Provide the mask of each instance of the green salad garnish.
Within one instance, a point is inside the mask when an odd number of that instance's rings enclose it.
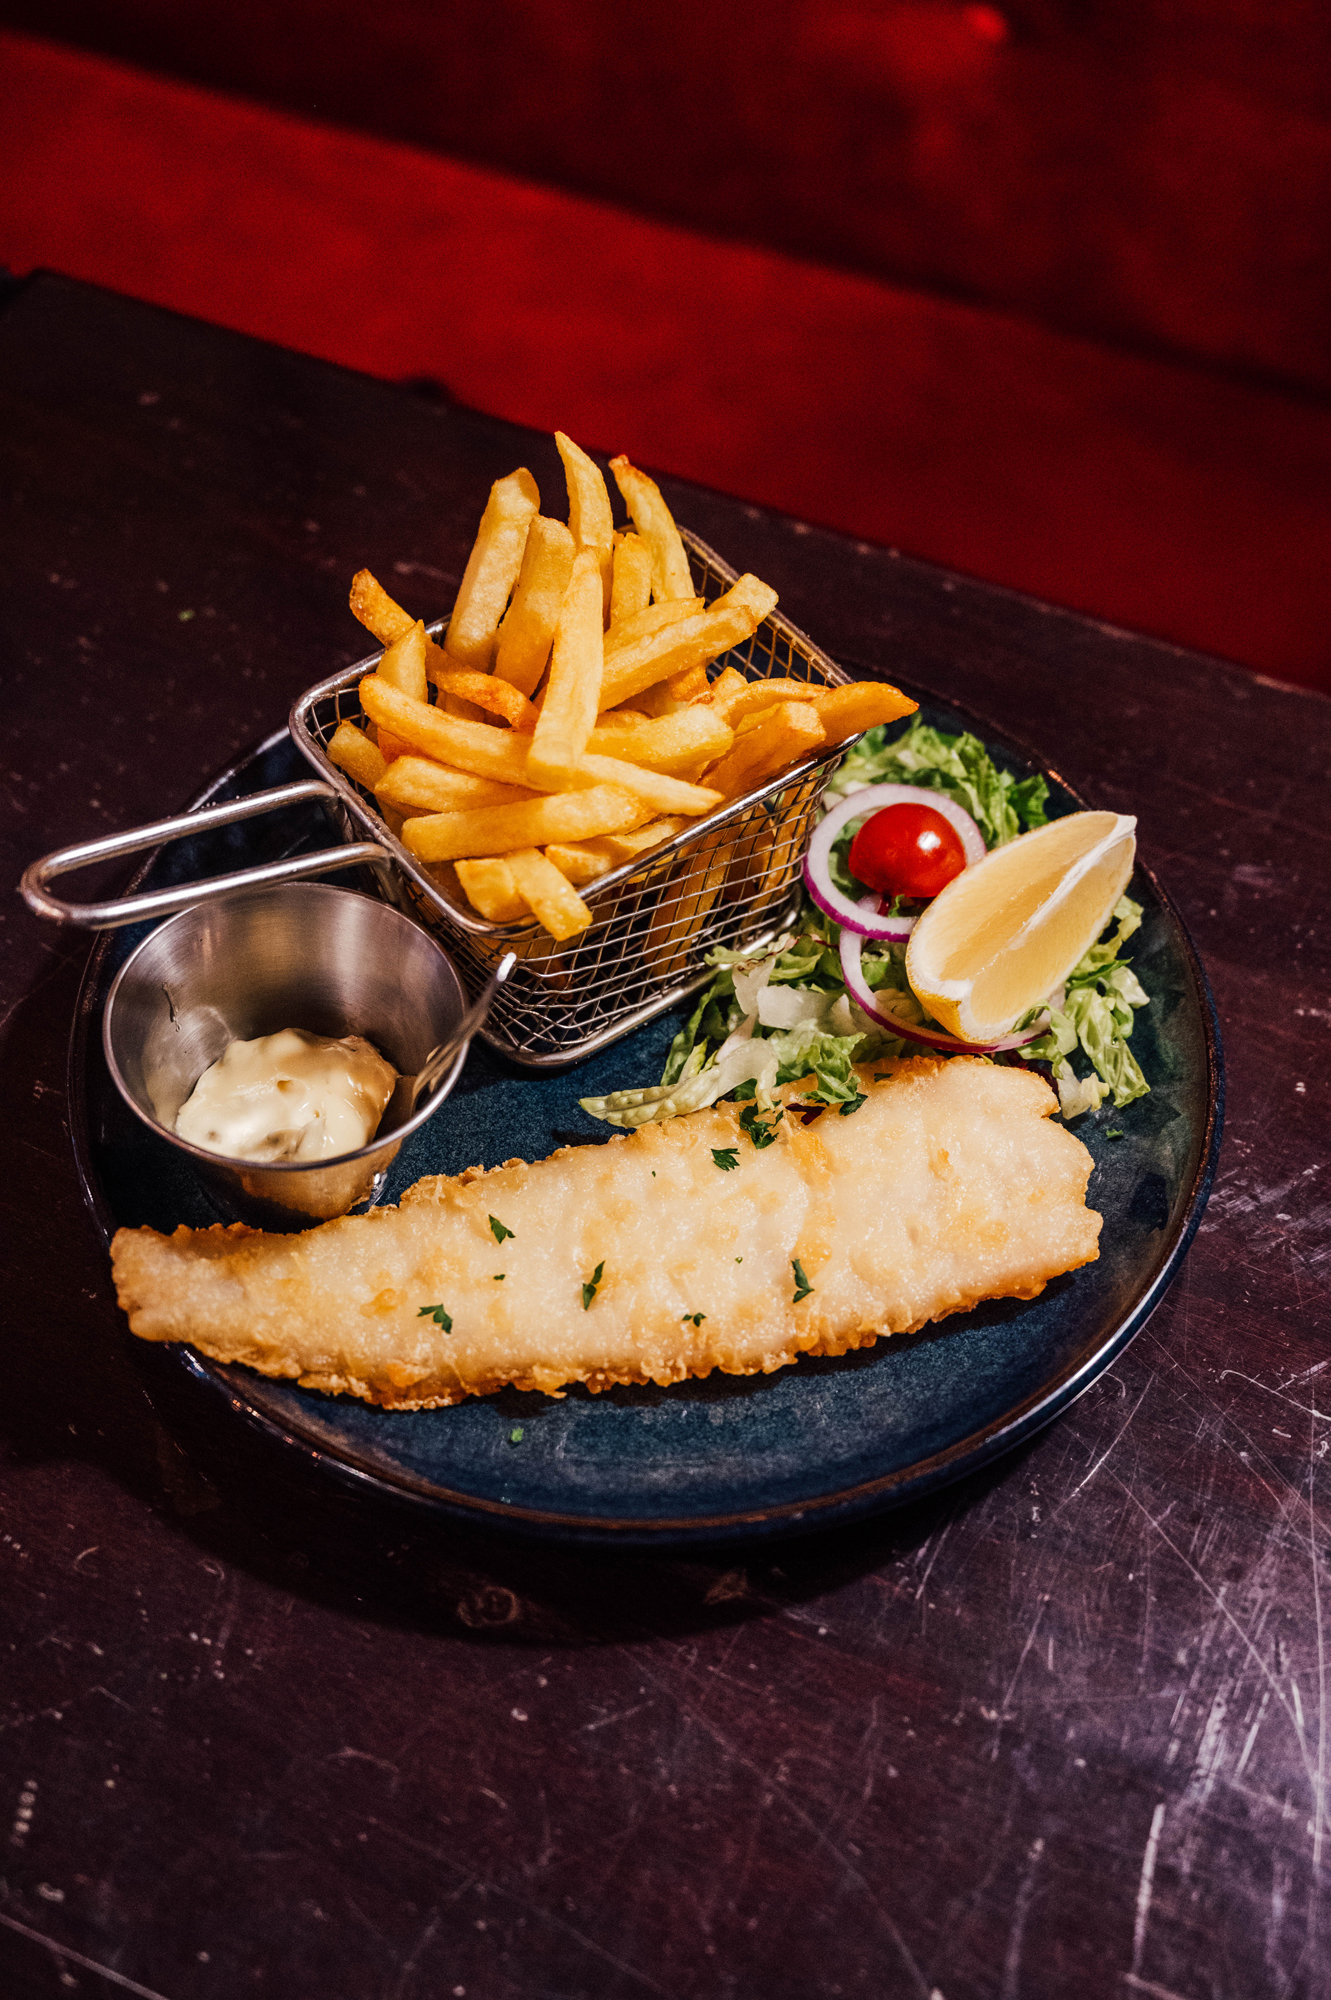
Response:
[[[714,975],[671,1044],[660,1085],[580,1100],[590,1115],[626,1129],[678,1116],[726,1098],[751,1101],[741,1115],[741,1127],[759,1148],[777,1138],[773,1092],[779,1084],[809,1078],[802,1110],[833,1106],[846,1116],[863,1102],[852,1065],[918,1049],[862,1014],[847,994],[838,953],[840,927],[804,897],[793,929],[771,943],[737,951],[719,947],[706,955]],[[1125,895],[1113,912],[1113,927],[1085,954],[1050,1007],[1048,1030],[1021,1050],[1022,1058],[1049,1063],[1066,1119],[1096,1109],[1109,1097],[1119,1107],[1150,1090],[1129,1045],[1135,1011],[1150,1000],[1121,950],[1140,926],[1143,908]],[[849,749],[828,786],[828,805],[868,784],[903,783],[940,791],[971,814],[990,849],[1047,823],[1048,785],[1039,773],[1021,780],[995,763],[977,736],[942,732],[915,717],[906,727],[884,725],[869,731]],[[862,953],[861,970],[871,990],[891,995],[890,1009],[911,1024],[932,1025],[905,978],[905,945],[871,941]],[[856,888],[844,861],[856,826],[851,820],[832,851],[832,875],[849,894]]]

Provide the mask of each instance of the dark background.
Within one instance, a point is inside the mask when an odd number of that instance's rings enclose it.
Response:
[[[407,141],[714,233],[1025,316],[1063,330],[1248,371],[1286,386],[1331,390],[1331,15],[1315,0],[1023,0],[1004,8],[915,0],[754,0],[720,9],[706,0],[627,6],[612,0],[382,0],[301,0],[191,8],[163,0],[8,0],[2,15],[10,24],[382,137]]]
[[[1331,682],[1331,12],[1314,0],[1021,0],[1003,7],[932,0],[613,5],[607,0],[390,0],[373,8],[336,0],[182,7],[157,0],[4,0],[0,15],[7,107],[0,136],[0,256],[19,268],[44,263],[391,377],[431,376],[470,404],[630,452],[711,484],[1312,685]]]

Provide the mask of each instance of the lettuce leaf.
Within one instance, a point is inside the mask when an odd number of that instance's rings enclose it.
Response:
[[[838,951],[839,927],[806,900],[799,913],[799,930],[757,948],[716,948],[707,955],[714,974],[671,1044],[659,1087],[581,1101],[590,1115],[627,1127],[679,1115],[733,1094],[768,1102],[775,1085],[807,1078],[811,1100],[851,1111],[861,1102],[852,1066],[913,1048],[863,1014],[846,993]],[[1135,1011],[1149,999],[1120,951],[1141,924],[1142,908],[1125,896],[1114,910],[1115,932],[1092,945],[1069,977],[1041,1037],[1024,1048],[1022,1055],[1051,1063],[1064,1118],[1096,1109],[1109,1095],[1121,1107],[1150,1088],[1128,1046]],[[916,719],[891,742],[884,726],[870,731],[848,751],[829,785],[829,799],[884,781],[924,786],[946,794],[972,814],[990,849],[1047,822],[1048,784],[1039,773],[1023,780],[998,767],[975,735],[948,735]],[[884,1007],[914,1024],[929,1020],[906,981],[904,945],[875,945],[864,951],[862,974]],[[847,893],[856,889],[844,866],[854,822],[833,849],[832,870]]]
[[[765,1045],[777,1053],[776,1083],[780,1084],[812,1077],[812,1084],[806,1091],[806,1099],[830,1105],[848,1105],[862,1101],[852,1067],[859,1051],[868,1038],[865,1033],[856,1032],[846,1035],[822,1032],[809,1023],[785,1033],[772,1036]],[[875,1042],[884,1039],[875,1035]]]
[[[1062,1006],[1051,1006],[1048,1031],[1022,1049],[1025,1058],[1050,1061],[1065,1119],[1096,1109],[1110,1095],[1118,1108],[1149,1092],[1150,1087],[1128,1045],[1136,1009],[1149,1004],[1149,998],[1128,963],[1116,957],[1123,944],[1135,934],[1142,920],[1142,906],[1124,896],[1112,913],[1118,924],[1112,935],[1093,944],[1066,980]],[[1079,1048],[1090,1061],[1092,1075],[1079,1075],[1069,1059]]]
[[[828,790],[843,796],[862,785],[893,782],[939,790],[970,813],[990,849],[1047,822],[1048,783],[1040,773],[1021,780],[995,764],[981,741],[968,732],[953,737],[915,718],[903,734],[889,742],[886,724],[869,731],[847,752]]]
[[[672,1118],[710,1105],[748,1081],[754,1083],[766,1101],[776,1082],[778,1059],[770,1040],[749,1038],[721,1051],[709,1067],[700,1064],[677,1082],[647,1088],[620,1091],[601,1098],[580,1099],[581,1107],[596,1119],[627,1129]]]

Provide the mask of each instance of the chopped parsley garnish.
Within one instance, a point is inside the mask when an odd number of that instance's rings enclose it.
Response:
[[[493,1275],[493,1281],[497,1282],[505,1279],[507,1273],[498,1273]]]
[[[738,1159],[738,1148],[712,1149],[712,1156],[715,1166],[722,1171],[731,1171],[737,1169]]]
[[[757,1104],[749,1104],[741,1114],[739,1123],[757,1149],[761,1150],[774,1143],[777,1136],[776,1128],[783,1114],[780,1108],[769,1126],[759,1117]]]
[[[799,1259],[793,1259],[792,1268],[796,1282],[796,1289],[793,1296],[792,1303],[799,1303],[804,1298],[812,1293],[814,1289],[809,1282]]]
[[[700,1326],[707,1316],[701,1312],[690,1314],[687,1312],[681,1316],[681,1323],[691,1323],[696,1327]]]
[[[1127,1136],[1122,1128],[1112,1128],[1107,1130],[1104,1136],[1109,1140],[1116,1140]]]
[[[428,1317],[432,1319],[448,1334],[452,1331],[453,1323],[452,1319],[442,1304],[424,1306],[418,1310],[418,1317]]]
[[[742,1263],[743,1259],[742,1256],[736,1256],[735,1261],[738,1264]]]
[[[525,1434],[522,1426],[518,1425],[513,1427],[510,1431],[508,1437],[508,1441],[510,1445],[516,1445],[521,1443]]]
[[[843,1117],[857,1111],[867,1099],[864,1094],[859,1093],[849,1100],[842,1103],[839,1108],[840,1113]]]
[[[488,1218],[490,1229],[497,1243],[501,1244],[506,1239],[514,1238],[516,1234],[491,1213]]]
[[[604,1259],[596,1268],[591,1279],[582,1285],[582,1295],[584,1311],[589,1309],[596,1295],[601,1282],[604,1266]]]

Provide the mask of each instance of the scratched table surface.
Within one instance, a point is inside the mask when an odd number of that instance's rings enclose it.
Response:
[[[65,1045],[88,940],[0,907],[5,1173],[0,1371],[0,1991],[7,1996],[330,1996],[330,2000],[615,2000],[857,1995],[925,2000],[1147,1995],[1159,2000],[1298,2000],[1331,1994],[1327,1819],[1331,1382],[1327,1197],[1331,703],[669,480],[670,501],[727,558],[772,580],[792,616],[846,663],[915,681],[1001,720],[1100,805],[1139,813],[1142,849],[1178,899],[1213,979],[1227,1046],[1228,1126],[1212,1203],[1175,1287],[1115,1368],[1030,1447],[927,1503],[839,1534],[684,1557],[564,1552],[460,1532],[348,1499],[199,1419],[185,1391],[125,1334],[73,1172],[64,1095]],[[521,461],[558,492],[553,446],[529,432],[48,276],[12,291],[0,312],[6,879],[45,849],[172,810],[282,717],[296,692],[364,651],[345,604],[348,577],[365,562],[428,615],[449,600],[489,481]]]

